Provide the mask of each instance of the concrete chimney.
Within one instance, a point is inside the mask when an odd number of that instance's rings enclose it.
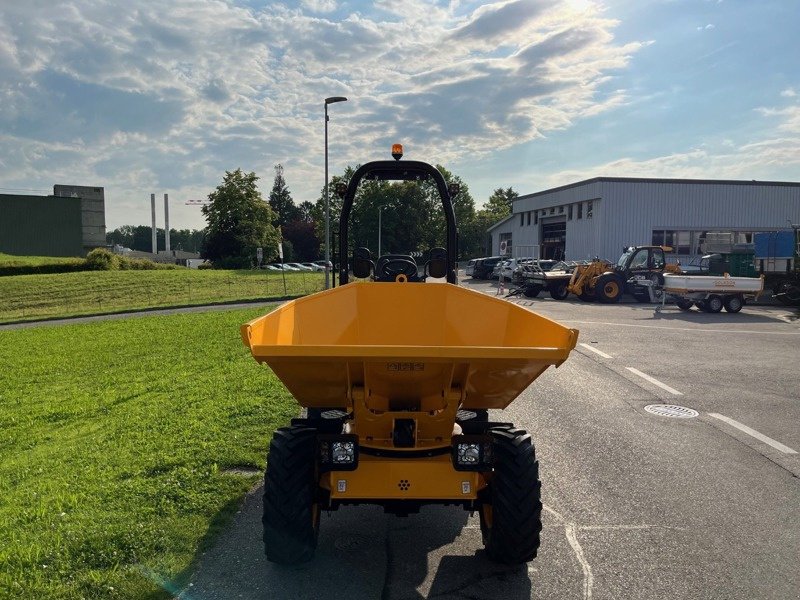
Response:
[[[166,192],[164,195],[165,225],[165,250],[168,254],[170,251],[170,235],[169,216],[169,212],[168,195]]]
[[[151,202],[152,224],[152,253],[157,255],[157,241],[156,218],[156,207],[155,194],[151,194]]]

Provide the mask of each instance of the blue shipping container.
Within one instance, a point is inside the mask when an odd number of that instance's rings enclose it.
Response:
[[[758,232],[754,234],[755,259],[778,258],[792,258],[795,254],[795,235],[794,231],[776,231],[772,232]]]

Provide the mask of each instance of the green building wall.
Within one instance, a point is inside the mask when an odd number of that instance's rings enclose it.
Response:
[[[24,256],[83,256],[85,252],[82,243],[81,199],[65,197],[12,195],[0,194],[0,253]]]

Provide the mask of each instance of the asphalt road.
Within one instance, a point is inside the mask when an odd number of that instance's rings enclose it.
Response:
[[[747,306],[739,315],[682,313],[673,307],[656,316],[652,306],[631,303],[609,306],[571,301],[558,302],[548,298],[510,300],[581,331],[578,348],[560,369],[549,369],[504,412],[492,416],[530,430],[537,444],[545,505],[543,540],[538,558],[527,566],[509,568],[490,563],[483,552],[477,518],[453,507],[429,507],[407,518],[388,516],[376,507],[346,507],[322,518],[318,552],[313,562],[291,569],[266,562],[261,543],[261,488],[252,491],[229,528],[202,558],[190,585],[179,594],[184,600],[333,598],[382,600],[451,599],[713,599],[800,598],[800,453],[800,314],[780,306]],[[698,411],[695,418],[672,418],[650,414],[644,407],[653,404],[677,405]],[[468,282],[475,290],[495,294],[493,284]]]
[[[657,316],[651,306],[631,303],[609,306],[571,301],[558,302],[548,298],[513,301],[581,331],[578,349],[560,369],[550,369],[497,419],[510,420],[533,433],[539,455],[545,508],[543,539],[539,557],[527,566],[510,568],[496,565],[485,558],[477,519],[459,509],[433,506],[406,518],[387,516],[375,507],[346,507],[322,518],[318,554],[312,563],[288,569],[267,563],[261,546],[261,489],[254,490],[219,543],[204,556],[190,586],[180,597],[195,600],[224,598],[461,599],[665,599],[798,598],[800,594],[800,453],[800,403],[800,322],[797,313],[782,307],[746,307],[739,315],[682,313],[674,307]],[[643,407],[654,404],[680,405],[699,412],[693,419],[652,415]],[[494,293],[491,283],[470,284],[484,293]]]

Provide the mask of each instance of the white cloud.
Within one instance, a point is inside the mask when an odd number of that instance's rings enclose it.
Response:
[[[313,12],[320,13],[327,13],[336,10],[337,4],[335,0],[303,0],[302,5]]]
[[[710,23],[704,26],[698,26],[697,29],[699,31],[707,30],[711,30],[715,29],[715,25]]]
[[[3,144],[1,186],[32,180],[47,188],[56,180],[107,186],[108,222],[114,226],[138,218],[127,209],[152,191],[168,191],[176,198],[214,188],[225,169],[240,167],[271,177],[271,166],[280,161],[296,201],[316,198],[322,185],[322,98],[332,95],[346,95],[351,101],[331,107],[331,171],[336,172],[345,165],[383,156],[392,141],[404,141],[409,157],[444,162],[515,146],[625,103],[625,89],[607,90],[610,76],[626,67],[643,43],[617,44],[612,34],[618,22],[604,17],[601,7],[589,2],[518,0],[469,8],[466,4],[435,5],[423,0],[377,1],[374,10],[335,20],[321,14],[338,6],[327,0],[306,0],[299,10],[273,3],[260,10],[204,0],[149,0],[135,3],[76,1],[65,4],[33,0],[11,5],[0,19],[0,126]]]
[[[786,108],[760,108],[755,111],[765,118],[778,122],[771,127],[769,121],[763,124],[765,133],[762,138],[736,144],[724,136],[715,143],[670,154],[641,160],[625,157],[580,169],[566,169],[546,177],[546,187],[553,187],[597,176],[721,179],[773,179],[777,168],[784,172],[795,172],[800,166],[800,103]]]
[[[781,97],[793,98],[797,96],[797,92],[792,88],[787,88],[780,92]]]

